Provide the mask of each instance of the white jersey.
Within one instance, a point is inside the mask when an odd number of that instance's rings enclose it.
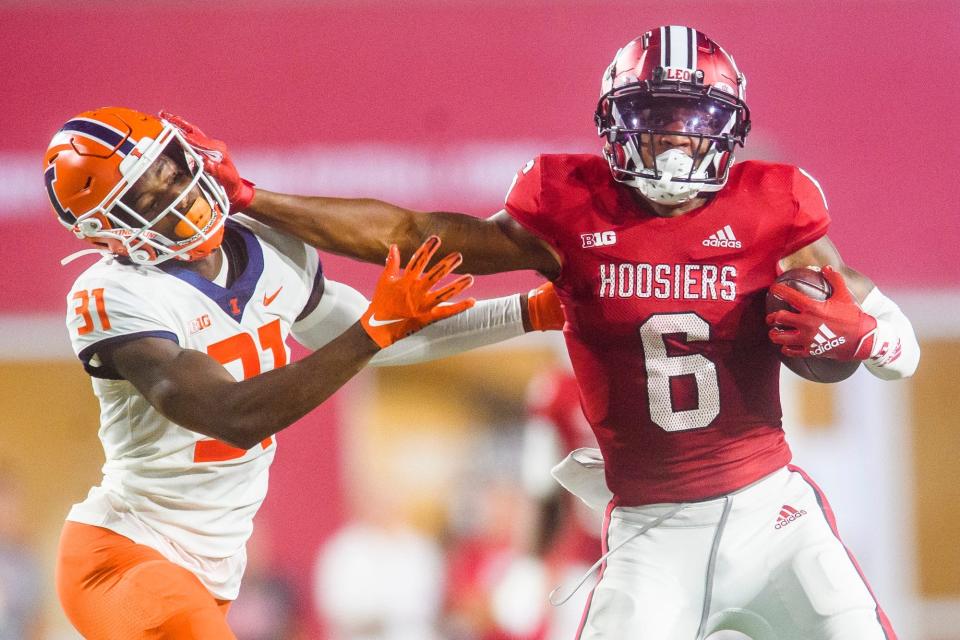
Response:
[[[102,483],[91,490],[86,500],[74,506],[67,519],[109,529],[161,552],[167,559],[192,571],[217,599],[235,599],[246,562],[244,545],[252,530],[252,520],[266,494],[269,467],[276,451],[276,435],[245,451],[181,427],[165,418],[128,382],[102,364],[96,353],[106,343],[152,336],[173,340],[184,348],[204,352],[221,362],[237,381],[286,365],[290,357],[285,342],[292,329],[298,342],[318,350],[359,320],[369,302],[353,288],[324,278],[315,249],[240,214],[228,219],[223,248],[236,274],[230,287],[220,286],[171,261],[155,267],[131,265],[108,256],[80,275],[68,296],[67,324],[74,349],[93,379],[93,387],[101,405],[100,437],[106,456]],[[518,295],[479,302],[468,311],[434,324],[378,352],[369,363],[375,367],[417,363],[512,338],[524,332]]]
[[[101,485],[93,488],[85,501],[74,506],[67,519],[108,528],[139,543],[156,547],[169,559],[195,572],[217,598],[235,598],[245,563],[244,545],[252,530],[252,521],[266,494],[269,468],[277,448],[275,436],[246,451],[180,427],[163,416],[129,383],[101,363],[96,353],[104,344],[148,336],[163,337],[216,358],[238,381],[283,366],[290,358],[285,341],[295,320],[315,308],[323,291],[323,276],[315,249],[241,215],[229,218],[223,247],[228,256],[246,256],[246,265],[230,264],[239,270],[229,287],[218,286],[172,261],[155,267],[124,264],[113,258],[104,258],[81,274],[68,295],[67,325],[74,350],[92,377],[94,391],[101,404],[100,436],[106,457]]]

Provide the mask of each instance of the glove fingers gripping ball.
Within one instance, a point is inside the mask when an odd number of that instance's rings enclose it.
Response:
[[[859,366],[860,360],[840,361],[815,355],[805,356],[789,356],[778,349],[781,362],[796,374],[808,380],[823,383],[832,383],[841,381],[851,376]],[[833,295],[833,289],[821,271],[809,268],[798,268],[785,271],[775,281],[791,288],[814,300],[825,301]],[[795,308],[770,290],[766,297],[766,313],[770,314],[782,310],[797,312]],[[819,336],[825,341],[810,349],[812,353],[838,339],[826,334]],[[781,329],[789,331],[789,327],[779,327],[775,325],[773,329]]]

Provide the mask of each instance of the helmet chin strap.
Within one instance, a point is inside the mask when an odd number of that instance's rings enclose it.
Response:
[[[693,159],[681,150],[672,147],[658,155],[655,160],[657,170],[660,175],[659,179],[637,177],[632,183],[644,196],[654,202],[664,204],[682,204],[694,198],[700,192],[702,185],[698,183],[680,182],[673,182],[672,177],[677,176],[690,176],[693,165]],[[691,177],[700,177],[697,172]]]

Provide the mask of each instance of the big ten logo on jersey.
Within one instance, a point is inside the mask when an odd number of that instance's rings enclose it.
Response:
[[[609,246],[616,244],[617,240],[616,233],[613,231],[605,231],[599,232],[581,234],[582,248]]]
[[[212,322],[210,317],[208,314],[204,314],[190,321],[189,328],[189,333],[192,335],[211,326]]]
[[[611,263],[599,264],[599,280],[598,297],[603,298],[645,298],[685,300],[712,300],[735,301],[737,292],[737,268],[733,265],[690,264]]]

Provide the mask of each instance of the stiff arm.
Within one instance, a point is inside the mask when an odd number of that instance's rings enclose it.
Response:
[[[440,236],[445,251],[462,253],[464,260],[458,270],[475,274],[486,274],[520,270],[534,270],[553,280],[559,275],[561,262],[556,252],[543,241],[522,227],[505,212],[501,211],[486,219],[450,212],[417,212],[374,199],[315,197],[281,194],[257,189],[256,194],[244,213],[300,239],[321,250],[371,263],[382,263],[391,244],[396,244],[404,257],[409,256],[428,235]]]

